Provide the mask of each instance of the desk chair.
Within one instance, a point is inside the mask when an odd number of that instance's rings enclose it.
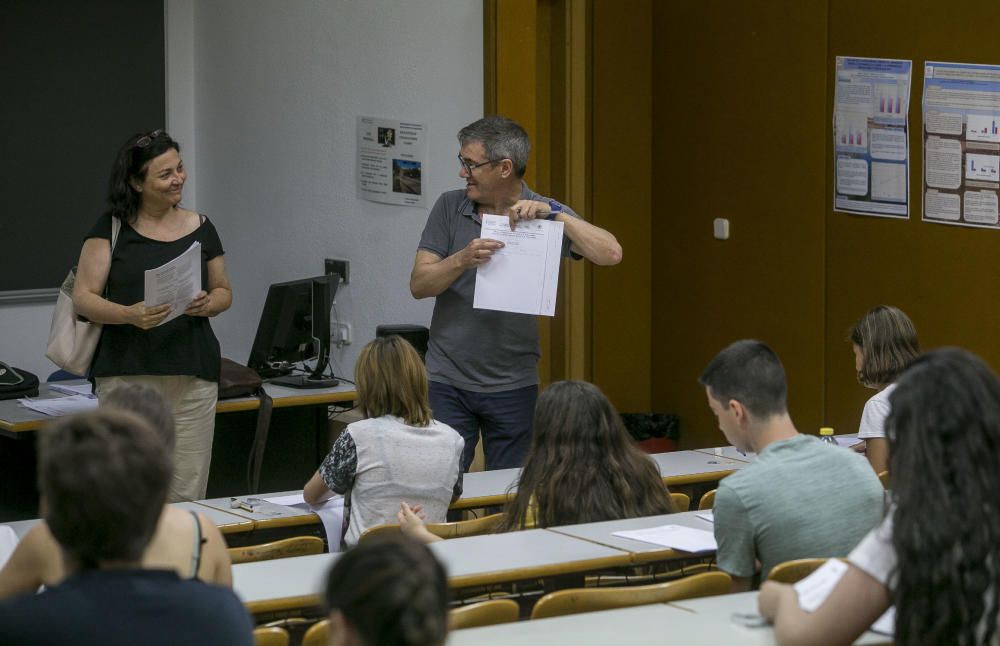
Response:
[[[726,594],[730,591],[731,579],[728,574],[721,572],[708,572],[670,582],[630,587],[596,588],[582,588],[558,591],[547,594],[537,601],[532,611],[531,618],[536,619],[580,613],[656,603],[663,603],[685,599]]]
[[[690,496],[684,493],[670,493],[674,506],[677,512],[688,511],[690,506]]]
[[[499,624],[516,622],[519,617],[519,605],[511,599],[495,599],[471,604],[455,608],[449,611],[449,629],[454,630]]]
[[[713,489],[704,493],[699,501],[698,510],[703,511],[713,509],[715,496],[717,490]]]
[[[255,646],[289,646],[290,640],[289,634],[285,629],[278,627],[259,627],[254,629],[253,634],[254,642]]]
[[[883,471],[878,473],[878,477],[884,488],[884,489],[888,490],[890,487],[890,480],[888,471]]]
[[[330,622],[327,618],[312,625],[305,633],[301,642],[301,646],[326,646],[329,642],[329,626]]]
[[[826,558],[807,558],[787,561],[774,566],[768,575],[768,580],[780,583],[793,584],[809,575],[815,570],[824,564],[828,559]]]
[[[262,544],[239,547],[229,548],[228,553],[233,564],[257,561],[263,561],[281,558],[319,554],[324,552],[324,543],[321,538],[313,536],[302,536],[289,538]]]
[[[462,521],[439,523],[429,523],[425,525],[429,532],[443,539],[458,538],[492,533],[503,519],[504,513],[499,513],[478,518]],[[386,524],[372,527],[366,530],[359,538],[359,542],[366,540],[378,534],[400,532],[399,525],[395,524]]]

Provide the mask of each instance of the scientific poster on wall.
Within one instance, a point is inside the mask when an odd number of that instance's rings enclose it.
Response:
[[[412,206],[425,206],[423,169],[427,150],[425,125],[421,124],[359,116],[357,120],[357,150],[358,198],[376,202]]]
[[[845,57],[837,56],[836,64],[835,101],[833,115],[835,192],[834,211],[883,217],[909,218],[908,181],[909,152],[907,121],[912,69],[911,60]]]
[[[923,98],[923,220],[963,226],[998,228],[998,195],[1000,191],[1000,66],[935,62],[926,62]]]

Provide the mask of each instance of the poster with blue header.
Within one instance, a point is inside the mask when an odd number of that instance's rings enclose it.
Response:
[[[945,224],[985,228],[998,228],[998,197],[1000,193],[1000,66],[937,62],[925,62],[923,100],[923,220]]]
[[[850,57],[837,56],[836,63],[835,100],[833,114],[834,158],[834,211],[904,219],[909,217],[909,153],[907,124],[912,70],[912,63],[908,60]]]

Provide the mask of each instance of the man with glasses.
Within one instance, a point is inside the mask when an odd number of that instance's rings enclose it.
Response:
[[[504,245],[496,240],[480,238],[482,214],[508,215],[513,230],[521,219],[543,218],[564,223],[563,255],[576,259],[585,258],[599,265],[614,265],[621,261],[622,249],[612,234],[581,219],[570,208],[532,191],[523,180],[531,147],[523,127],[506,117],[492,116],[474,122],[459,131],[459,176],[466,182],[466,188],[443,193],[431,211],[420,241],[409,283],[414,298],[436,297],[426,361],[430,383],[430,402],[435,418],[452,426],[465,438],[464,468],[468,470],[481,431],[487,470],[520,467],[529,445],[538,380],[537,365],[540,354],[537,323],[534,316],[473,308],[476,269]]]

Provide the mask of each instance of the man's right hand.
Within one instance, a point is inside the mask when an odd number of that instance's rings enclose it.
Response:
[[[465,248],[458,252],[455,256],[458,265],[463,269],[467,269],[479,266],[489,261],[491,256],[498,250],[504,247],[504,243],[491,239],[483,239],[475,238]]]
[[[139,302],[131,306],[125,308],[125,314],[126,322],[139,328],[145,330],[152,328],[160,324],[170,312],[171,308],[171,304],[166,304],[150,307],[146,307],[143,302]]]

